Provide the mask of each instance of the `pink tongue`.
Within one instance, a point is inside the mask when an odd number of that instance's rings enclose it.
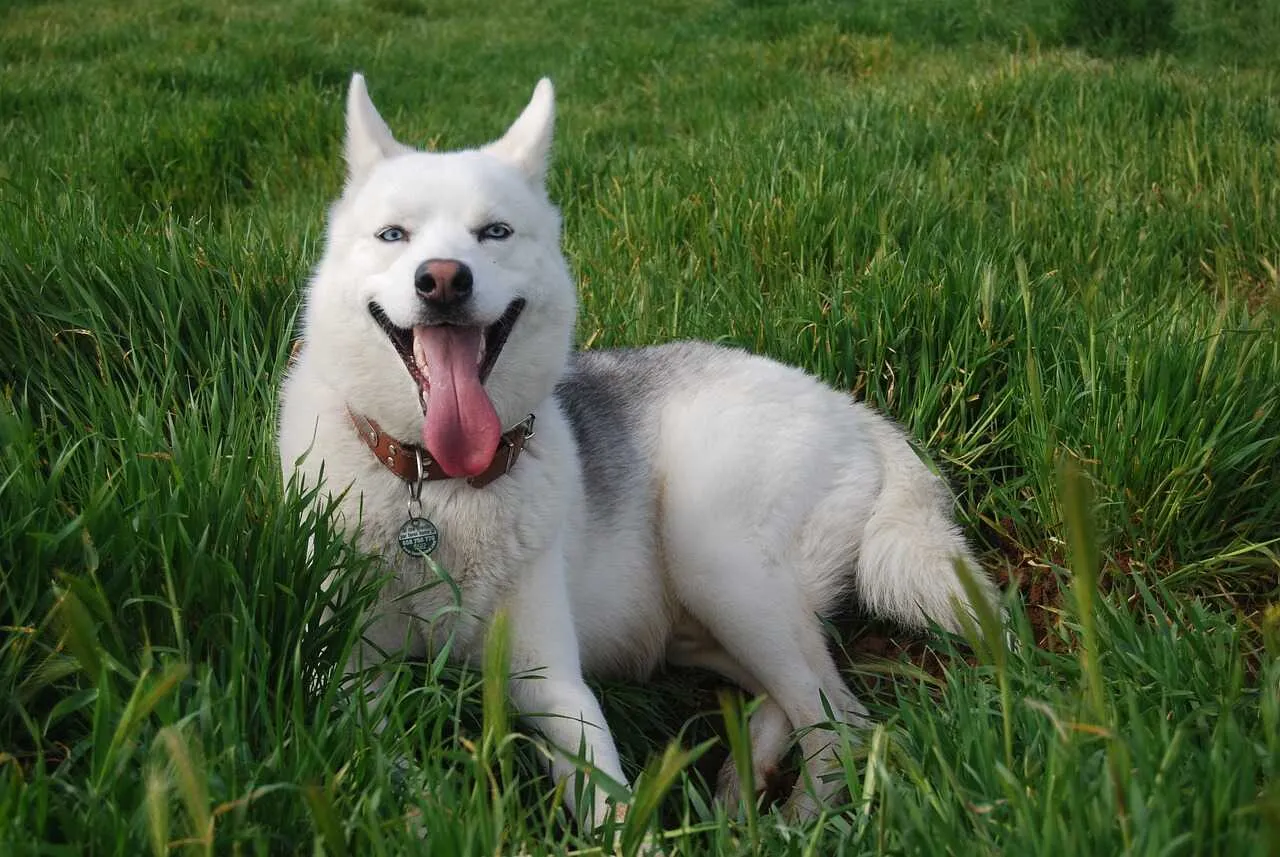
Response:
[[[451,477],[469,477],[478,475],[488,469],[502,434],[498,416],[479,379],[478,363],[482,331],[479,327],[420,326],[413,329],[415,356],[423,367],[430,383],[423,432],[423,443],[430,454]]]

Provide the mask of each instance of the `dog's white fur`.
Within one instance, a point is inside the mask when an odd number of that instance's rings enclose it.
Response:
[[[612,738],[583,675],[645,677],[665,662],[710,669],[766,700],[750,720],[756,783],[780,761],[797,729],[809,775],[798,784],[789,808],[801,815],[831,794],[819,776],[838,761],[831,731],[806,727],[836,718],[857,726],[867,714],[840,677],[819,624],[853,594],[872,612],[918,627],[931,620],[956,629],[955,605],[968,603],[952,563],[963,560],[994,597],[951,518],[949,494],[888,420],[798,370],[741,352],[693,342],[619,353],[571,354],[576,305],[573,283],[559,247],[560,220],[544,189],[555,109],[550,81],[540,81],[527,108],[501,140],[479,149],[441,154],[416,151],[395,141],[356,74],[347,100],[346,189],[331,210],[325,251],[306,292],[304,345],[283,386],[279,444],[286,479],[295,472],[339,495],[344,521],[394,568],[359,660],[410,643],[411,655],[451,641],[456,657],[477,656],[487,620],[502,608],[510,618],[511,696],[518,711],[558,749],[585,752],[599,771],[625,782]],[[447,587],[422,588],[434,575],[428,563],[402,555],[395,534],[406,518],[407,485],[382,467],[354,433],[347,410],[371,417],[395,437],[417,443],[425,419],[417,385],[366,307],[374,299],[397,326],[415,325],[414,270],[429,258],[461,260],[474,271],[474,312],[483,324],[493,322],[516,296],[528,302],[485,386],[504,427],[536,413],[536,434],[511,473],[480,490],[459,479],[425,484],[421,501],[443,536],[434,557],[462,592],[458,610]],[[494,219],[511,224],[515,234],[506,241],[477,242],[474,230]],[[408,229],[409,241],[378,242],[374,232],[391,223]],[[608,814],[602,791],[577,812],[599,822]],[[737,774],[729,764],[720,779],[723,797],[737,797]],[[568,758],[556,753],[552,774],[562,778],[576,770]]]

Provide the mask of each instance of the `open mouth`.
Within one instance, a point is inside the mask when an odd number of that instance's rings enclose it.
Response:
[[[500,419],[484,385],[525,305],[524,298],[512,301],[499,319],[488,326],[450,324],[418,325],[408,329],[395,325],[375,302],[367,304],[371,315],[385,332],[419,389],[419,401],[424,415],[422,429],[423,447],[448,475],[455,477],[474,477],[484,472],[491,464],[502,433]]]
[[[371,301],[368,305],[369,313],[386,334],[420,389],[424,392],[430,390],[430,369],[426,355],[413,329],[400,327],[394,324],[378,304]],[[512,301],[499,319],[482,329],[479,339],[479,351],[476,357],[477,374],[481,384],[487,379],[526,303],[525,299],[517,298]]]

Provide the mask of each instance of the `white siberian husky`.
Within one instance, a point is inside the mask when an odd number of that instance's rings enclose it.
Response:
[[[287,479],[295,472],[339,495],[346,524],[393,568],[360,660],[412,641],[410,654],[425,653],[451,635],[457,657],[477,656],[488,619],[501,609],[509,614],[512,703],[557,749],[585,751],[597,770],[625,783],[614,742],[584,675],[644,678],[663,663],[707,668],[765,700],[750,720],[756,783],[777,765],[797,731],[807,768],[787,806],[797,816],[810,812],[834,790],[821,776],[838,762],[831,731],[807,728],[835,718],[857,726],[866,716],[829,655],[820,622],[853,596],[874,613],[917,627],[931,620],[953,629],[967,600],[952,563],[963,560],[994,597],[950,515],[950,495],[890,421],[800,371],[739,351],[695,342],[604,352],[572,352],[576,291],[560,249],[560,219],[544,188],[555,112],[552,85],[543,79],[525,110],[501,139],[478,149],[447,153],[419,152],[394,140],[356,74],[347,96],[346,187],[330,213],[325,251],[306,292],[303,345],[283,385],[278,447]],[[597,824],[610,812],[602,790],[574,813]],[[451,587],[422,588],[434,576],[426,554],[456,583],[461,610],[453,609]],[[722,798],[737,799],[738,775],[728,763],[719,780]],[[552,775],[569,776],[575,765],[556,753]]]

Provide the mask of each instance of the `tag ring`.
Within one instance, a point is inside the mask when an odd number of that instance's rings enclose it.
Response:
[[[420,496],[425,477],[425,469],[421,450],[415,447],[414,452],[417,468],[417,477],[408,483],[409,498],[407,502],[407,510],[410,518],[422,518],[422,508]]]

